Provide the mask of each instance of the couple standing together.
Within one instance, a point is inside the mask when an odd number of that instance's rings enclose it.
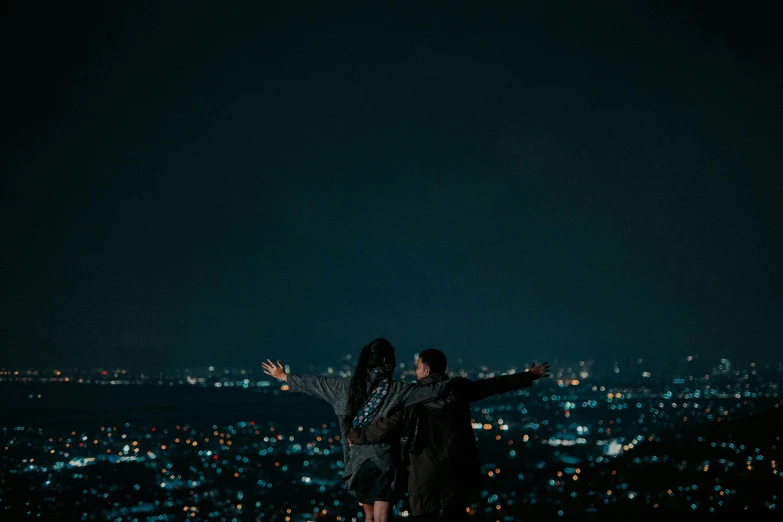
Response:
[[[404,492],[408,493],[412,515],[422,520],[435,520],[442,509],[445,518],[450,521],[465,519],[467,506],[479,491],[480,466],[470,413],[470,403],[494,395],[531,386],[535,380],[548,375],[548,363],[531,366],[526,372],[479,380],[471,380],[459,377],[451,379],[446,375],[446,356],[438,350],[426,350],[420,354],[416,367],[417,385],[393,380],[396,359],[393,346],[386,339],[377,338],[362,349],[351,378],[328,378],[305,375],[287,374],[279,361],[263,363],[264,373],[287,382],[290,390],[316,396],[330,403],[339,419],[345,462],[343,478],[347,489],[362,504],[367,522],[386,522],[390,516],[391,506]]]

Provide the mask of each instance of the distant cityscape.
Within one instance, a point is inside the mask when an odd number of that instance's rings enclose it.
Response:
[[[0,393],[14,399],[3,416],[0,461],[0,518],[4,520],[209,521],[363,521],[360,507],[342,488],[342,443],[335,417],[330,422],[327,405],[293,393],[256,370],[208,367],[154,374],[117,369],[0,369]],[[475,520],[515,521],[538,515],[546,520],[618,513],[659,514],[741,513],[756,516],[776,512],[783,481],[780,475],[783,363],[736,365],[726,358],[707,362],[689,355],[675,372],[665,376],[647,371],[644,360],[600,366],[589,361],[553,362],[553,379],[540,381],[533,387],[473,404],[473,426],[482,456],[484,479],[483,501],[468,508]],[[233,390],[222,409],[244,396],[252,407],[229,423],[210,422],[209,413],[193,422],[181,422],[177,414],[108,424],[87,416],[50,425],[45,414],[55,408],[68,412],[87,395],[100,402],[108,384],[119,391],[136,384],[151,405],[177,392],[176,404],[185,404],[190,396],[196,409],[218,388]],[[470,367],[457,360],[452,374],[481,379],[525,369]],[[352,361],[348,355],[332,366],[291,370],[328,376],[350,376]],[[412,382],[413,368],[401,362],[396,376]],[[54,400],[39,416],[29,416],[36,402]],[[395,516],[404,518],[409,514],[404,500],[395,505]],[[130,399],[141,401],[141,392],[132,392]]]
[[[96,368],[0,368],[0,382],[29,383],[50,383],[111,384],[115,385],[146,384],[258,387],[268,387],[273,383],[258,369],[206,366],[163,371],[147,371],[131,370],[120,367]],[[751,362],[741,368],[725,357],[706,363],[698,355],[690,355],[682,358],[666,373],[649,371],[647,362],[643,358],[599,364],[593,361],[581,361],[563,362],[556,359],[552,361],[553,376],[560,386],[578,385],[580,381],[610,380],[614,381],[648,383],[660,383],[673,379],[674,384],[727,377],[738,379],[764,374],[773,375],[783,373],[783,362],[772,364],[758,364]],[[484,365],[471,367],[463,363],[463,359],[457,359],[455,364],[449,364],[449,374],[475,378],[484,378],[525,370],[518,367],[494,368]],[[353,368],[352,355],[343,356],[338,364],[319,366],[309,365],[305,368],[285,366],[288,372],[345,377],[350,376]],[[414,364],[399,363],[397,376],[401,379],[414,379]]]

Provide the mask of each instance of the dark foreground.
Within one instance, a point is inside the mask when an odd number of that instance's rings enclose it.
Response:
[[[192,520],[229,522],[362,521],[357,504],[344,491],[340,480],[342,451],[334,416],[320,401],[294,394],[228,389],[127,386],[113,387],[8,385],[1,387],[0,428],[0,520],[35,520],[145,522]],[[778,519],[782,480],[779,474],[781,407],[771,407],[734,420],[697,424],[652,434],[655,424],[640,424],[636,398],[631,409],[578,408],[566,421],[537,397],[513,396],[483,401],[473,415],[482,422],[495,422],[500,413],[509,429],[476,429],[485,472],[483,501],[474,505],[472,520],[662,520],[675,517],[693,520]],[[609,423],[617,440],[634,441],[633,435],[648,434],[627,451],[604,459],[597,427]],[[554,437],[564,438],[575,422],[597,434],[582,445],[551,444]]]

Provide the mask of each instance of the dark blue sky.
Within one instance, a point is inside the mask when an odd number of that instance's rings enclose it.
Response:
[[[328,363],[379,335],[391,339],[404,359],[424,347],[439,346],[450,355],[496,364],[528,361],[535,357],[608,360],[634,355],[662,361],[696,352],[704,358],[777,359],[783,330],[781,201],[783,80],[773,2],[690,5],[642,2],[626,7],[595,3],[511,9],[507,4],[465,7],[452,2],[412,8],[384,1],[326,8],[289,2],[227,6],[175,1],[132,8],[59,6],[53,11],[16,1],[5,24],[7,128],[0,207],[3,254],[0,260],[0,365],[114,365],[149,368],[232,364],[256,367],[266,356],[288,361]]]

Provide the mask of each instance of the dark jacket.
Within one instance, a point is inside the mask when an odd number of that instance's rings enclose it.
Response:
[[[374,444],[378,442],[403,439],[409,446],[408,461],[402,464],[407,468],[407,488],[412,515],[417,516],[438,511],[445,508],[462,507],[477,499],[480,482],[480,461],[470,413],[470,403],[491,396],[531,386],[535,379],[532,373],[527,372],[475,381],[463,378],[454,378],[449,381],[450,394],[435,401],[404,408],[363,428],[352,428],[347,434],[353,444]],[[449,380],[447,375],[435,374],[421,380],[419,384],[432,384]]]

